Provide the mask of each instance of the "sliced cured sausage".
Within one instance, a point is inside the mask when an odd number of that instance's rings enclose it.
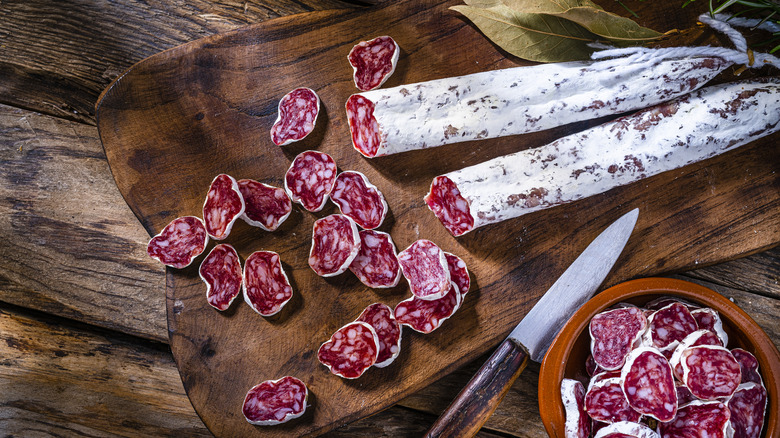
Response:
[[[466,263],[459,257],[453,254],[444,251],[450,273],[451,281],[457,285],[459,293],[464,296],[468,293],[470,286],[470,278]]]
[[[708,87],[677,99],[559,139],[547,145],[521,151],[436,177],[425,199],[430,209],[453,235],[458,236],[479,227],[518,217],[525,214],[578,200],[667,171],[720,154],[780,130],[780,112],[774,110],[780,105],[780,77],[732,83]],[[519,116],[508,110],[506,115],[514,120]],[[763,114],[760,118],[752,114]]]
[[[397,255],[403,275],[409,283],[411,292],[414,296],[424,300],[436,300],[447,294],[450,289],[451,279],[448,264],[444,253],[435,243],[421,238]]]
[[[393,311],[390,307],[382,303],[375,303],[368,306],[361,314],[356,321],[366,322],[372,326],[376,332],[379,343],[379,348],[377,360],[374,366],[381,368],[388,366],[394,361],[400,352],[402,333],[402,327],[396,320],[394,316]]]
[[[192,216],[183,216],[175,219],[165,226],[162,231],[151,239],[147,246],[147,252],[150,257],[159,261],[165,265],[178,269],[183,268],[191,264],[193,260],[203,252],[208,242],[208,234],[202,219]]]
[[[203,206],[203,217],[206,229],[210,237],[216,240],[223,240],[228,236],[234,223],[245,211],[245,204],[242,196],[239,190],[237,182],[233,177],[225,174],[220,174],[212,181]]]
[[[586,360],[585,364],[585,368],[588,375],[592,377],[596,375],[605,371],[605,370],[598,365],[593,358],[593,354],[589,354]]]
[[[680,341],[690,334],[697,330],[698,326],[695,320],[686,306],[678,302],[674,302],[654,312],[648,319],[648,329],[644,335],[643,341],[645,345],[655,347],[662,351],[673,352]]]
[[[682,406],[695,400],[698,400],[690,391],[685,385],[677,383],[676,388],[677,395],[678,399],[678,406]]]
[[[737,348],[730,351],[740,365],[741,375],[741,383],[754,382],[763,385],[763,381],[758,370],[759,366],[758,360],[756,358],[753,354],[743,349]]]
[[[620,421],[626,421],[639,422],[641,415],[630,407],[622,388],[620,377],[601,379],[588,387],[585,399],[585,407],[586,411],[591,418],[597,421],[609,423],[614,423]]]
[[[256,181],[248,179],[242,179],[237,182],[239,189],[245,202],[245,209],[244,213],[241,217],[244,221],[253,226],[259,227],[267,231],[274,231],[287,219],[291,212],[292,208],[291,202],[284,189],[275,187]]]
[[[350,265],[349,268],[364,285],[373,288],[388,288],[397,286],[401,276],[401,270],[398,260],[395,246],[390,235],[386,233],[372,230],[360,230],[359,235],[361,244],[358,253]]]
[[[368,230],[378,228],[382,223],[386,215],[388,207],[383,195],[362,173],[353,171],[343,171],[337,177],[330,198],[339,208],[342,214],[349,216],[362,228]]]
[[[731,414],[731,424],[734,430],[733,438],[760,438],[763,427],[765,414],[768,400],[766,389],[762,385],[752,382],[741,384],[728,402],[728,407]]]
[[[711,331],[716,334],[721,341],[721,346],[727,347],[728,343],[728,336],[723,328],[722,322],[718,313],[718,312],[710,308],[702,308],[698,309],[691,309],[691,315],[695,318],[698,329],[705,329]]]
[[[640,423],[629,421],[621,421],[606,426],[600,429],[594,436],[594,438],[660,438],[657,432],[645,425]]]
[[[251,388],[248,392],[243,403],[242,412],[249,423],[256,425],[274,425],[286,422],[292,419],[300,417],[305,412],[308,398],[308,389],[302,381],[292,376],[286,376],[276,380],[265,381]]]
[[[312,244],[308,260],[310,266],[319,276],[328,277],[338,275],[347,270],[360,251],[361,241],[357,226],[352,218],[339,214],[334,214],[318,220],[313,224]]]
[[[658,310],[667,306],[674,303],[680,303],[686,306],[691,311],[700,307],[690,302],[680,298],[666,296],[662,296],[646,303],[643,308],[654,311]]]
[[[334,374],[343,378],[352,379],[360,377],[365,371],[376,363],[379,349],[379,342],[377,334],[370,324],[359,321],[347,324],[335,332],[330,339],[321,345],[318,351],[318,360]]]
[[[591,420],[585,411],[585,390],[581,382],[571,379],[564,378],[561,383],[561,397],[565,412],[565,421],[564,428],[565,438],[589,438],[591,430]]]
[[[319,111],[320,103],[318,95],[312,90],[308,88],[303,87],[292,90],[281,99],[278,105],[278,116],[270,131],[272,141],[278,146],[282,146],[303,139],[313,131]]]
[[[683,370],[683,377],[682,381],[691,391],[693,395],[702,400],[712,400],[722,397],[729,397],[735,392],[741,381],[741,374],[740,365],[728,350],[719,346],[704,345],[687,348],[682,352],[680,360]]]
[[[628,354],[638,343],[647,325],[647,321],[641,309],[634,307],[625,307],[606,311],[593,317],[589,325],[591,340],[591,353],[596,364],[605,370],[616,370],[622,367]]]
[[[380,87],[394,71],[399,57],[400,51],[399,47],[395,41],[389,36],[381,36],[368,41],[363,41],[354,46],[348,55],[348,60],[353,68],[353,77],[356,87],[362,91],[368,91]]]
[[[285,176],[285,190],[292,201],[299,203],[307,210],[311,212],[320,211],[324,206],[333,188],[337,174],[337,167],[335,161],[327,154],[311,150],[302,152],[293,161]]]
[[[419,333],[428,334],[440,327],[443,322],[454,314],[460,306],[462,302],[462,297],[459,293],[456,285],[452,283],[448,293],[444,297],[433,300],[425,300],[418,297],[413,297],[402,301],[397,304],[394,311],[395,318],[400,324],[408,326]]]
[[[681,364],[681,360],[683,351],[690,347],[702,345],[707,345],[722,346],[720,338],[715,333],[705,329],[703,330],[697,330],[685,337],[675,349],[669,361],[673,369],[674,374],[677,379],[682,380],[683,376],[683,369]]]
[[[241,291],[242,281],[242,269],[238,254],[230,244],[219,244],[214,247],[203,261],[199,268],[199,276],[207,285],[206,297],[209,304],[218,310],[223,311],[228,308]]]
[[[282,308],[292,297],[293,291],[282,265],[278,254],[271,251],[255,251],[246,259],[243,274],[243,289],[245,302],[262,316],[270,316],[279,312]]]
[[[675,418],[678,406],[677,393],[671,368],[665,357],[656,349],[648,347],[640,347],[630,352],[621,373],[623,389],[630,406],[639,413],[649,416],[663,422],[670,421]]]
[[[727,438],[730,430],[730,412],[726,405],[718,401],[706,402],[697,400],[681,407],[674,419],[668,422],[663,422],[658,425],[658,431],[662,438]]]
[[[353,145],[360,153],[369,158],[465,141],[493,138],[539,131],[579,121],[645,108],[684,94],[703,85],[730,64],[717,58],[689,58],[691,59],[627,63],[623,60],[600,62],[577,62],[548,64],[491,71],[363,92],[349,97],[346,107]]]

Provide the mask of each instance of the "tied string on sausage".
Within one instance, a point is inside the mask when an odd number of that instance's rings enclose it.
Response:
[[[735,48],[705,46],[697,47],[648,48],[644,47],[616,48],[602,44],[593,44],[592,47],[603,50],[594,52],[591,56],[593,60],[606,60],[605,68],[613,67],[613,63],[628,64],[682,58],[707,56],[712,57],[718,57],[735,64],[741,64],[748,68],[759,68],[768,64],[780,69],[780,59],[768,53],[755,52],[748,48],[747,43],[743,35],[732,26],[766,30],[773,33],[780,32],[780,26],[772,22],[738,17],[730,17],[724,14],[711,15],[706,13],[698,17],[699,21],[724,34],[731,40]]]

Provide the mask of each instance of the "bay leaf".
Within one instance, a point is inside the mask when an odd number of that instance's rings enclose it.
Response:
[[[601,7],[589,0],[483,0],[486,1],[498,1],[502,3],[506,6],[518,12],[529,13],[537,13],[554,14],[564,12],[570,9],[580,7],[589,7],[601,10]],[[469,5],[469,0],[465,2]]]
[[[603,10],[581,6],[572,8],[556,13],[550,13],[548,14],[577,23],[593,33],[609,40],[618,45],[631,45],[660,38],[663,34],[651,29],[643,27],[632,20]]]
[[[483,8],[470,5],[457,5],[450,8],[464,15],[471,21],[493,42],[511,54],[527,60],[538,62],[558,62],[588,59],[593,50],[586,45],[597,40],[598,36],[586,30],[581,26],[571,21],[550,15],[518,12],[502,4]],[[492,0],[475,0],[479,3],[483,4]]]

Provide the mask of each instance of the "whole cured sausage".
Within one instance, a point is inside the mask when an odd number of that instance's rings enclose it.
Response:
[[[245,302],[262,316],[271,316],[279,312],[291,299],[293,291],[282,265],[278,254],[271,251],[255,251],[246,259],[243,274],[243,289]]]
[[[677,412],[678,404],[676,388],[671,368],[666,358],[656,349],[648,347],[641,347],[630,352],[621,373],[623,389],[630,406],[639,413],[652,417],[661,422],[665,422],[673,420]]]
[[[245,203],[245,210],[241,218],[250,225],[259,227],[267,231],[274,231],[284,222],[291,213],[292,207],[290,200],[284,189],[275,187],[256,181],[248,179],[244,179],[236,181]]]
[[[373,365],[379,368],[385,367],[391,364],[400,353],[402,333],[402,327],[395,318],[392,309],[384,303],[375,303],[368,306],[355,321],[367,322],[376,331],[379,343],[379,350],[376,363]]]
[[[162,231],[151,239],[147,246],[147,252],[150,257],[159,261],[167,266],[180,269],[190,265],[194,259],[203,252],[208,242],[208,234],[202,219],[192,216],[183,216],[175,219],[165,226]]]
[[[388,288],[397,286],[401,276],[401,270],[398,260],[395,246],[390,235],[386,233],[372,230],[360,230],[359,234],[360,238],[360,248],[349,268],[364,285],[373,288]]]
[[[566,438],[589,438],[591,430],[591,420],[585,411],[585,406],[584,402],[585,396],[585,390],[581,382],[571,379],[564,378],[561,383],[561,397],[565,412],[565,419],[564,432]]]
[[[377,334],[369,323],[358,321],[347,324],[335,332],[329,340],[322,344],[318,351],[318,360],[334,374],[343,378],[352,379],[360,377],[365,371],[376,363],[379,350],[379,342]]]
[[[728,350],[720,346],[703,345],[687,348],[682,352],[680,360],[683,370],[683,377],[682,382],[690,389],[692,394],[702,400],[712,400],[722,397],[729,397],[735,392],[741,381],[741,374],[740,365]]]
[[[362,229],[371,230],[377,228],[381,225],[386,215],[388,207],[383,195],[362,173],[353,171],[344,171],[337,176],[330,198],[339,208],[341,213],[352,218]]]
[[[658,430],[662,438],[687,438],[692,437],[725,438],[729,436],[731,414],[726,405],[718,401],[706,402],[696,400],[679,408],[677,414],[673,420],[666,422],[659,423]]]
[[[327,154],[315,151],[304,151],[296,157],[285,175],[285,190],[292,201],[299,203],[307,210],[311,212],[320,211],[324,206],[333,188],[337,174],[337,167],[335,161]]]
[[[435,300],[444,296],[450,290],[451,278],[448,264],[444,252],[435,244],[428,240],[422,239],[417,241],[397,255],[403,275],[409,283],[411,292],[414,296],[424,300]]]
[[[286,376],[276,380],[265,381],[249,389],[242,406],[242,412],[249,423],[256,425],[274,425],[286,422],[292,419],[300,417],[305,412],[308,398],[308,389],[302,381],[292,376]]]
[[[425,200],[432,211],[453,235],[458,236],[476,228],[601,193],[620,186],[720,154],[780,130],[780,78],[767,78],[708,87],[674,100],[560,139],[544,146],[493,159],[483,163],[436,177]]]
[[[394,315],[397,321],[403,325],[408,326],[419,333],[428,334],[440,327],[443,322],[454,314],[460,306],[462,302],[462,297],[458,290],[456,285],[452,283],[448,293],[443,297],[433,300],[425,300],[418,297],[413,297],[400,302],[395,306]]]
[[[731,64],[718,58],[701,57],[689,59],[628,63],[617,61],[555,63],[491,71],[363,92],[349,97],[346,108],[353,145],[361,154],[370,158],[458,142],[498,137],[540,131],[575,122],[649,107],[699,88]]]
[[[280,101],[278,105],[278,115],[276,120],[271,129],[271,140],[278,146],[282,146],[297,141],[301,140],[310,134],[314,129],[319,111],[320,103],[318,95],[312,90],[308,88],[302,87],[293,90],[286,94]]]
[[[632,306],[610,310],[600,313],[592,318],[589,327],[591,339],[591,353],[596,364],[604,370],[616,370],[622,367],[628,354],[638,343],[647,325],[647,321],[641,309]]]
[[[241,291],[243,273],[238,254],[230,244],[219,244],[214,247],[201,264],[199,268],[199,276],[207,285],[206,297],[209,304],[216,309],[222,311],[226,310]]]
[[[347,270],[360,251],[361,241],[357,226],[353,220],[347,216],[334,214],[318,220],[313,224],[312,243],[308,261],[311,268],[319,275],[325,277],[335,276]]]
[[[234,223],[245,211],[245,204],[242,196],[239,190],[237,182],[233,177],[225,174],[220,174],[215,177],[210,186],[203,208],[203,217],[205,226],[210,238],[217,240],[223,240],[228,236]]]
[[[348,60],[353,68],[353,76],[356,87],[362,91],[368,91],[380,87],[394,71],[399,57],[400,51],[398,44],[389,36],[381,36],[368,41],[363,41],[354,46],[348,55]]]

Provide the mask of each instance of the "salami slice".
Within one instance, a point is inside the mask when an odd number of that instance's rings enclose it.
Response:
[[[574,122],[645,108],[684,94],[703,85],[730,64],[717,58],[695,58],[691,59],[630,63],[621,60],[598,62],[580,62],[558,63],[491,71],[363,92],[350,97],[347,103],[347,116],[354,146],[360,153],[369,158],[453,143],[541,131]]]
[[[251,388],[248,392],[243,403],[242,410],[245,417],[248,422],[255,425],[274,425],[286,422],[292,419],[300,417],[305,412],[308,398],[308,389],[302,381],[292,376],[286,376],[276,380],[265,381]]]
[[[459,257],[453,254],[444,251],[450,273],[451,281],[457,285],[459,292],[463,298],[468,293],[470,286],[470,276],[465,262]]]
[[[644,335],[643,342],[645,345],[655,347],[662,351],[666,351],[673,352],[680,341],[690,334],[697,330],[698,326],[695,320],[686,306],[678,302],[675,302],[654,312],[648,319],[648,329]]]
[[[594,438],[660,438],[657,432],[645,425],[640,423],[629,421],[621,421],[606,426],[600,429],[594,436]]]
[[[571,379],[564,378],[561,383],[561,395],[562,401],[565,411],[565,421],[564,428],[565,438],[589,438],[591,430],[591,420],[585,411],[585,390],[581,382]]]
[[[380,87],[389,77],[394,72],[400,53],[400,49],[397,43],[389,36],[381,36],[368,41],[363,41],[354,46],[348,55],[348,60],[353,69],[353,77],[356,87],[362,91],[368,91]]]
[[[451,279],[449,269],[444,252],[435,244],[428,240],[420,239],[398,254],[398,258],[403,275],[409,283],[411,292],[414,296],[424,300],[436,300],[447,294],[450,289]]]
[[[360,230],[359,235],[361,244],[359,251],[349,267],[349,268],[364,285],[373,288],[388,288],[397,286],[401,276],[401,270],[398,260],[395,246],[390,235],[386,233],[372,230]]]
[[[262,316],[270,316],[279,312],[291,299],[293,291],[282,265],[278,254],[271,251],[255,251],[246,259],[243,274],[243,289],[245,302]]]
[[[162,231],[151,239],[147,246],[147,252],[150,257],[159,261],[167,266],[180,269],[190,265],[194,259],[203,252],[208,242],[208,236],[203,221],[199,218],[192,216],[183,216],[175,219],[165,226]]]
[[[585,409],[589,416],[594,420],[608,423],[614,423],[620,421],[627,421],[638,422],[641,416],[638,412],[631,408],[622,389],[620,377],[614,378],[601,379],[589,387],[585,399]]]
[[[760,438],[763,427],[764,420],[768,399],[766,390],[762,385],[752,382],[741,384],[728,402],[728,407],[731,414],[731,424],[734,430],[733,438]]]
[[[242,179],[237,182],[239,189],[245,202],[245,212],[241,217],[244,221],[253,226],[259,227],[267,231],[274,231],[287,219],[291,212],[292,207],[291,202],[284,189],[275,187],[256,181],[248,179]]]
[[[374,366],[381,368],[385,367],[391,364],[400,353],[402,332],[402,327],[396,320],[394,316],[393,311],[390,307],[382,303],[374,303],[367,307],[356,320],[370,324],[377,334],[379,344],[379,348],[377,360]]]
[[[701,345],[707,345],[722,346],[720,338],[715,333],[708,330],[697,330],[685,337],[675,349],[669,361],[673,369],[674,374],[677,379],[682,380],[683,376],[683,369],[681,363],[682,353],[688,348]]]
[[[700,307],[690,302],[676,297],[662,296],[646,303],[643,307],[646,309],[655,311],[674,303],[680,303],[686,306],[691,311]]]
[[[361,241],[357,226],[350,217],[339,214],[334,214],[315,221],[313,228],[312,243],[308,261],[311,268],[320,276],[327,277],[338,275],[347,270],[360,251]]]
[[[405,325],[420,333],[427,334],[437,329],[447,319],[451,317],[460,306],[462,302],[462,297],[458,291],[456,285],[452,283],[448,293],[444,297],[434,300],[424,300],[414,296],[398,303],[395,308],[394,313],[395,318],[400,324]]]
[[[199,276],[207,285],[206,297],[209,304],[216,309],[222,311],[226,310],[241,291],[242,281],[242,269],[238,254],[230,244],[219,244],[214,247],[200,265],[199,270]]]
[[[693,395],[702,400],[712,400],[722,397],[729,397],[735,392],[741,381],[740,365],[728,350],[719,346],[702,345],[685,349],[682,353],[680,361],[683,369],[683,377],[682,381],[691,391]]]
[[[743,349],[737,348],[730,351],[740,365],[741,375],[741,383],[754,382],[763,385],[763,381],[758,370],[759,366],[758,360],[756,358],[753,354]]]
[[[514,218],[536,211],[575,201],[667,171],[720,154],[780,130],[780,112],[774,110],[780,105],[780,78],[768,78],[749,82],[738,82],[708,87],[677,99],[559,139],[547,145],[521,151],[436,177],[425,200],[432,212],[453,235],[458,236],[476,228]],[[513,121],[520,117],[516,113],[502,109]],[[769,117],[756,118],[753,114],[765,114]],[[752,108],[749,112],[737,108]]]
[[[223,240],[228,236],[234,223],[245,211],[245,204],[237,183],[233,177],[225,174],[219,174],[211,183],[203,208],[203,216],[206,229],[210,237],[216,240]]]
[[[647,321],[641,309],[634,307],[625,307],[606,311],[593,317],[589,325],[591,340],[591,353],[596,364],[605,370],[617,370],[623,366],[626,356],[638,343],[647,325]]]
[[[337,376],[348,379],[354,379],[359,377],[369,368],[376,363],[379,349],[379,342],[377,334],[369,323],[357,321],[347,324],[335,332],[330,339],[321,345],[318,351],[318,360]]]
[[[363,229],[370,230],[377,228],[381,225],[386,215],[388,207],[383,195],[362,173],[353,171],[343,171],[337,177],[330,198],[339,208],[341,213],[350,217]]]
[[[613,371],[603,371],[593,376],[590,380],[588,386],[588,391],[596,384],[608,379],[617,378],[621,378],[621,370],[615,370]]]
[[[593,358],[593,354],[589,354],[586,360],[585,367],[587,374],[591,377],[596,375],[605,371],[605,370],[598,365]]]
[[[662,438],[727,438],[730,428],[730,419],[731,415],[726,405],[720,402],[693,401],[679,409],[673,421],[658,424],[658,431]]]
[[[337,174],[337,167],[334,160],[327,154],[311,150],[302,152],[293,161],[285,176],[285,190],[292,201],[299,203],[307,210],[311,212],[320,211],[324,206],[333,188]]]
[[[692,309],[691,314],[696,321],[698,328],[709,330],[717,335],[721,342],[721,346],[727,347],[728,343],[728,336],[723,328],[722,322],[718,313],[718,312],[710,308],[701,308],[699,309]]]
[[[621,373],[623,389],[630,406],[638,412],[663,422],[669,421],[675,418],[678,406],[677,393],[671,368],[665,357],[656,349],[648,347],[640,347],[630,352]]]
[[[301,140],[310,134],[314,129],[319,111],[320,103],[318,95],[312,90],[308,88],[303,87],[292,90],[281,99],[278,105],[278,116],[270,131],[272,141],[278,146],[282,146],[297,141]]]
[[[693,401],[698,400],[690,391],[685,385],[677,383],[676,389],[678,400],[678,406],[682,406]]]

